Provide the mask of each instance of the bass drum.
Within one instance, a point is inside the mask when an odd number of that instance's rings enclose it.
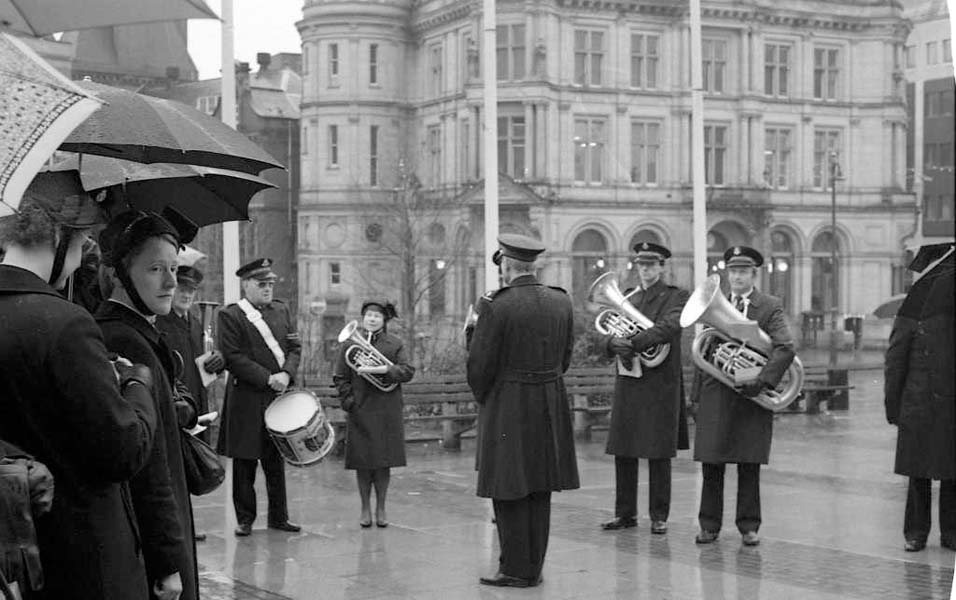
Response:
[[[304,390],[292,390],[284,393],[276,398],[267,408],[264,415],[265,426],[285,461],[294,466],[303,467],[319,462],[331,451],[335,443],[335,432],[325,415],[320,403],[312,393]]]

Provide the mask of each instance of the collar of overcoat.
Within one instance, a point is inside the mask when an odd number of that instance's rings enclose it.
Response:
[[[508,287],[517,287],[533,285],[540,285],[535,275],[531,274],[527,274],[516,277],[512,280]]]
[[[31,271],[18,267],[10,265],[0,265],[0,293],[37,293],[55,296],[62,298],[64,297],[56,291],[47,283]]]
[[[108,300],[101,303],[96,312],[95,317],[97,321],[120,321],[130,326],[143,336],[148,341],[155,346],[159,346],[162,336],[160,332],[148,321],[144,317],[125,305],[118,302]]]

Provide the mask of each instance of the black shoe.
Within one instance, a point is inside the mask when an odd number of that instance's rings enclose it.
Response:
[[[635,527],[637,526],[637,520],[633,517],[619,517],[603,523],[602,522],[601,527],[604,530],[616,530]]]
[[[753,531],[749,531],[742,534],[742,539],[743,545],[748,546],[756,546],[760,544],[760,540],[757,532]]]
[[[925,548],[926,544],[925,540],[914,539],[910,539],[905,541],[904,550],[908,552],[915,552],[923,550]]]
[[[695,539],[695,544],[709,544],[714,542],[717,540],[719,533],[717,532],[713,532],[701,529]]]
[[[301,527],[288,521],[285,521],[280,523],[270,523],[268,527],[276,530],[293,533],[299,532],[301,531]]]
[[[527,580],[528,584],[528,587],[535,587],[543,583],[543,576],[540,575],[536,578],[529,579]]]
[[[252,525],[248,523],[241,523],[237,525],[234,533],[237,537],[241,537],[250,536],[252,529]]]
[[[206,533],[194,533],[194,540],[197,542],[202,542],[206,541],[207,537]]]
[[[667,534],[667,526],[665,521],[652,521],[651,528],[651,534]]]
[[[526,588],[530,586],[530,581],[527,579],[505,575],[499,572],[492,577],[482,577],[478,580],[481,584],[499,587],[503,587]]]
[[[382,520],[377,520],[375,525],[379,528],[387,528],[389,524],[388,521]]]

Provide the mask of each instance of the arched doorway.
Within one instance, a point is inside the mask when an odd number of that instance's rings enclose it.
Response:
[[[576,236],[572,244],[572,282],[573,298],[576,304],[581,305],[586,299],[588,289],[595,278],[608,270],[608,244],[605,236],[595,229],[585,229]]]
[[[841,251],[839,241],[831,231],[823,231],[814,238],[811,247],[812,270],[811,279],[811,310],[827,312],[840,309],[840,273]],[[832,254],[835,249],[836,263],[832,261]]]
[[[778,229],[771,232],[771,253],[766,266],[769,274],[769,286],[768,293],[781,298],[785,311],[790,312],[793,305],[793,288],[795,260],[792,237],[786,231]]]

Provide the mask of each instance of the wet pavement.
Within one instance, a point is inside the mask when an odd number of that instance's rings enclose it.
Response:
[[[579,598],[727,599],[950,598],[956,554],[940,547],[935,521],[926,551],[908,554],[902,550],[902,522],[907,480],[892,473],[896,432],[883,419],[881,370],[851,371],[850,411],[816,415],[788,414],[776,418],[770,465],[762,469],[762,544],[744,548],[733,525],[735,469],[727,471],[724,531],[715,545],[697,546],[694,542],[701,476],[690,451],[681,451],[674,461],[672,509],[667,536],[650,535],[646,501],[646,467],[641,463],[638,528],[614,532],[601,531],[598,523],[613,516],[614,477],[612,459],[603,453],[603,440],[577,444],[582,489],[554,495],[551,538],[541,587],[521,590],[479,587],[477,577],[495,572],[497,543],[489,501],[475,497],[473,440],[466,440],[460,453],[449,453],[434,444],[408,445],[408,467],[393,470],[388,509],[389,528],[361,529],[354,477],[337,458],[307,469],[287,468],[291,520],[303,524],[303,533],[291,535],[265,529],[265,493],[261,475],[257,484],[261,514],[250,537],[236,539],[226,525],[224,489],[194,501],[198,529],[208,532],[208,540],[197,545],[204,599],[414,599]],[[880,364],[876,355],[859,357],[859,363]]]

